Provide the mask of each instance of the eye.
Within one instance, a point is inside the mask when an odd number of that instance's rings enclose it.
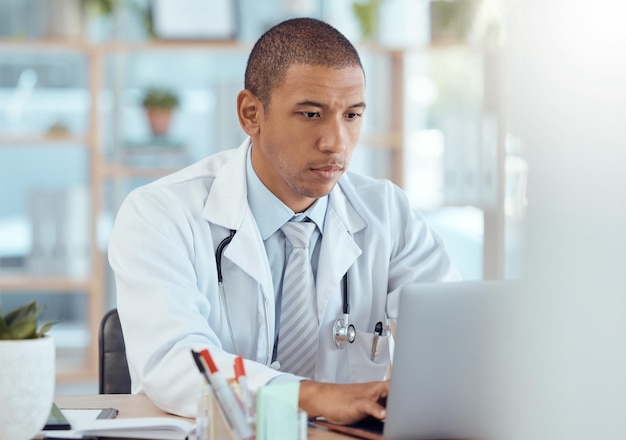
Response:
[[[362,116],[362,113],[347,113],[346,115],[347,119],[356,119]]]
[[[320,117],[320,113],[318,112],[302,112],[301,114],[306,118],[311,119]]]

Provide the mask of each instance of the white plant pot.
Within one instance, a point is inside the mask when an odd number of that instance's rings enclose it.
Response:
[[[47,336],[42,338],[23,340],[0,340],[0,440],[30,440],[43,428],[50,412],[54,397],[55,375],[55,348],[54,341],[51,337]]]

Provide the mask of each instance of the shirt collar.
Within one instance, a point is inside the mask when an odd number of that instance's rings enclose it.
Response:
[[[248,200],[252,213],[256,221],[263,240],[266,240],[280,228],[285,223],[291,220],[299,221],[307,217],[315,223],[320,233],[324,231],[324,222],[326,211],[328,204],[328,195],[320,198],[310,207],[303,213],[296,214],[273,194],[267,188],[261,181],[253,169],[251,162],[251,151],[253,147],[248,149],[246,164],[246,176]]]

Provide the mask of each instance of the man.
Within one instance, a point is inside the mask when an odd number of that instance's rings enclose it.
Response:
[[[442,244],[413,210],[404,194],[391,183],[345,172],[359,137],[366,104],[364,72],[357,51],[339,31],[316,19],[293,19],[277,25],[261,37],[250,54],[245,75],[245,88],[236,98],[239,122],[249,138],[237,149],[219,153],[131,193],[120,208],[109,246],[110,262],[116,277],[118,308],[123,327],[134,393],[146,393],[161,409],[193,417],[199,380],[189,349],[208,348],[221,370],[230,375],[235,355],[243,355],[252,389],[286,380],[300,380],[300,405],[310,417],[321,416],[338,423],[350,423],[369,415],[383,419],[388,383],[384,380],[390,357],[386,324],[397,315],[398,290],[408,282],[454,279],[457,275]],[[303,220],[312,236],[303,240],[307,262],[296,266],[313,272],[314,287],[296,306],[289,288],[292,271],[286,267],[294,246],[286,234],[291,225]],[[347,324],[353,324],[357,334],[353,342],[347,342]],[[336,325],[344,339],[334,337]],[[293,357],[289,351],[304,348]],[[296,283],[309,278],[297,275]],[[312,327],[313,335],[303,337]]]

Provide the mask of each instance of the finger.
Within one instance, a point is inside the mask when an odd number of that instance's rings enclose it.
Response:
[[[363,417],[368,416],[368,415],[382,420],[386,417],[386,411],[385,407],[374,401],[364,401],[362,405],[361,410],[363,414]]]
[[[382,399],[386,399],[388,395],[389,387],[389,386],[388,382],[382,382],[377,384],[376,388],[374,390],[374,398],[379,400]]]

